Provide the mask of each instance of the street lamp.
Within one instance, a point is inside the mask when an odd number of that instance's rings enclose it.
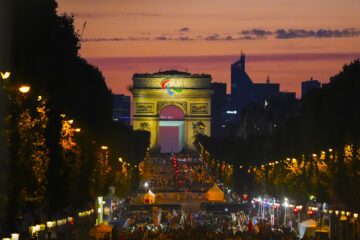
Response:
[[[50,240],[51,238],[51,234],[54,226],[54,222],[50,221],[49,221],[45,224],[47,225],[48,235],[48,239]]]
[[[102,150],[107,150],[108,148],[109,147],[104,145],[102,146],[101,147]]]
[[[354,213],[353,215],[354,219],[355,229],[355,239],[357,239],[357,225],[358,213]]]
[[[19,234],[17,233],[12,233],[11,236],[11,240],[19,240]]]
[[[8,79],[10,76],[10,72],[4,72],[6,73],[1,72],[1,75],[2,79]]]
[[[30,90],[30,86],[26,85],[23,85],[19,87],[19,91],[22,93],[24,93],[24,94],[29,92]]]
[[[77,128],[76,127],[75,132],[79,132],[77,133],[81,132],[81,128]]]

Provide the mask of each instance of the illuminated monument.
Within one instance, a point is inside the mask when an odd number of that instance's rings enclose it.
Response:
[[[149,74],[133,74],[133,86],[131,90],[133,97],[133,126],[134,130],[145,130],[150,131],[151,135],[150,144],[151,149],[156,150],[160,149],[162,135],[160,135],[160,127],[178,127],[179,131],[178,138],[178,152],[183,151],[190,152],[195,149],[193,143],[196,135],[200,133],[210,136],[211,124],[211,96],[213,91],[211,87],[211,75],[205,74],[193,74],[173,70]],[[180,109],[183,113],[183,119],[164,119],[160,117],[163,110],[170,106],[174,106]]]

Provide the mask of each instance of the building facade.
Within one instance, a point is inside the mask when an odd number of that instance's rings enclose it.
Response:
[[[301,83],[301,98],[302,98],[307,94],[309,90],[313,89],[317,89],[321,87],[321,83],[317,80],[314,80],[312,76],[309,81],[305,81]]]
[[[130,124],[130,96],[128,96],[121,94],[114,94],[113,97],[113,120],[116,121],[121,121],[125,123],[125,124],[129,126]]]
[[[211,121],[211,135],[214,136],[218,136],[222,134],[223,132],[223,126],[225,123],[225,118],[224,114],[226,113],[227,100],[226,87],[226,83],[212,83],[212,88],[214,92],[212,96],[211,103],[212,108],[211,113],[212,120]]]

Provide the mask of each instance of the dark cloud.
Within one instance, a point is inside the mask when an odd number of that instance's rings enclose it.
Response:
[[[84,42],[127,41],[147,41],[151,40],[160,41],[176,40],[181,41],[195,40],[218,41],[250,40],[265,39],[271,37],[278,39],[312,38],[341,38],[360,37],[360,30],[355,28],[348,28],[339,30],[337,29],[333,30],[325,29],[314,30],[296,29],[279,29],[272,31],[262,29],[258,29],[244,30],[238,33],[240,35],[233,36],[235,35],[220,33],[214,33],[207,36],[200,35],[194,36],[184,36],[185,34],[181,30],[187,28],[181,28],[179,34],[174,34],[164,33],[159,36],[155,37],[151,37],[151,33],[142,33],[138,36],[133,36],[117,38],[95,38],[83,39],[80,41]]]
[[[188,32],[190,29],[191,28],[185,27],[180,29],[179,28],[179,32]]]
[[[80,40],[83,42],[98,42],[113,41],[122,41],[126,39],[123,38],[87,38]]]
[[[254,29],[250,30],[244,30],[240,32],[241,35],[252,36],[256,38],[267,38],[265,37],[269,36],[273,34],[271,31],[260,29]]]
[[[314,31],[315,30],[294,29],[290,29],[286,30],[284,29],[279,29],[274,32],[275,36],[275,38],[282,39],[304,38],[335,38],[352,37],[356,37],[360,36],[360,30],[359,30],[352,28],[346,28],[348,29],[336,30],[331,30],[321,29]]]
[[[249,35],[246,35],[241,37],[240,36],[239,40],[255,40],[258,39],[254,37]]]
[[[107,17],[126,16],[133,16],[152,17],[156,17],[160,16],[159,14],[143,12],[88,12],[86,13],[75,13],[74,16],[81,18],[102,18]]]
[[[278,39],[282,39],[305,38],[331,38],[352,37],[356,37],[360,36],[360,30],[353,28],[345,28],[347,29],[337,30],[339,29],[332,30],[320,29],[316,30],[294,29],[279,29],[272,31],[262,29],[258,29],[244,30],[238,33],[244,36],[239,39],[255,39],[253,38],[260,39],[266,38],[269,36],[273,36]]]
[[[205,40],[220,40],[219,35],[217,34],[213,34],[215,35],[212,35],[205,37]]]
[[[183,37],[180,37],[175,40],[187,41],[190,40],[194,40],[194,39],[187,36]]]
[[[165,37],[167,36],[159,36],[154,39],[156,40],[161,40],[162,41],[166,40],[170,40],[172,39]]]
[[[86,38],[81,40],[81,42],[99,42],[116,41],[146,41],[151,39],[148,37],[137,37],[129,36],[131,37],[121,38]]]

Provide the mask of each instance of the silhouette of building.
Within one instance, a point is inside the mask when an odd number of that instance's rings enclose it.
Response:
[[[278,83],[270,83],[270,80],[268,75],[266,82],[267,83],[254,83],[255,88],[261,100],[270,97],[270,98],[279,95],[280,90],[280,84]]]
[[[247,74],[245,70],[245,54],[241,54],[240,60],[237,61],[231,65],[231,107],[238,112],[241,112],[242,109],[250,103],[259,102],[261,99],[259,95],[255,86],[250,78]]]
[[[128,96],[121,94],[114,94],[113,97],[113,120],[117,121],[120,120],[124,122],[125,124],[130,125],[130,96]]]
[[[212,88],[214,92],[211,99],[211,114],[212,118],[211,123],[211,135],[214,136],[218,136],[222,134],[223,127],[225,119],[224,117],[224,113],[226,110],[227,100],[226,87],[226,83],[212,83]]]
[[[321,87],[321,83],[317,80],[313,80],[313,77],[311,77],[309,81],[305,81],[301,83],[301,98],[302,98],[306,95],[308,91],[312,89],[316,89]]]
[[[296,100],[296,93],[294,92],[280,92],[278,96],[283,99],[288,101],[292,101],[291,102]]]

